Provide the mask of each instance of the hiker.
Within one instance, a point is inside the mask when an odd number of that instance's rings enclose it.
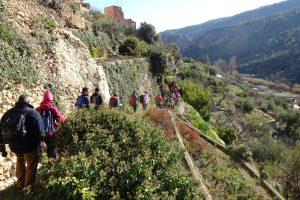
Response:
[[[138,98],[136,94],[136,92],[134,89],[132,93],[130,96],[129,102],[132,107],[133,107],[134,111],[135,113],[137,109]]]
[[[147,108],[147,106],[150,100],[150,98],[147,91],[145,89],[144,93],[140,96],[140,102],[142,105],[144,110],[148,109]]]
[[[39,113],[35,110],[33,106],[29,104],[29,96],[24,94],[19,97],[19,98],[14,107],[9,110],[5,113],[1,119],[0,124],[0,130],[1,142],[4,144],[9,144],[11,151],[15,153],[17,158],[16,169],[17,184],[19,189],[23,189],[29,186],[34,187],[36,183],[37,168],[39,160],[39,144],[41,140],[44,136],[44,130],[43,121]]]
[[[100,90],[97,86],[95,89],[95,91],[91,97],[90,98],[90,103],[94,104],[96,108],[97,108],[103,104],[103,99],[101,93],[100,95]]]
[[[155,98],[155,103],[157,108],[162,109],[163,101],[163,99],[160,93],[159,92]]]
[[[120,107],[118,106],[120,106],[118,94],[115,92],[114,92],[112,97],[110,99],[109,104],[110,108]]]
[[[88,97],[89,95],[89,89],[86,87],[85,86],[82,90],[82,94],[78,97],[75,104],[76,108],[80,109],[81,108],[89,108],[89,106],[90,102]]]
[[[40,113],[44,123],[44,128],[45,136],[44,141],[47,147],[47,154],[48,158],[56,158],[57,156],[57,145],[58,139],[57,141],[58,125],[60,123],[64,123],[64,118],[61,113],[57,107],[53,107],[52,103],[53,101],[53,96],[50,90],[46,90],[44,94],[42,102],[41,102],[39,107],[35,109]]]
[[[168,97],[167,100],[167,104],[170,109],[174,109],[174,103],[173,96],[172,95]]]

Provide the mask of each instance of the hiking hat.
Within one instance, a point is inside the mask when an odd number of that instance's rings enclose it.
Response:
[[[53,96],[50,90],[46,90],[44,93],[43,100],[44,103],[46,101],[49,102],[53,101]]]

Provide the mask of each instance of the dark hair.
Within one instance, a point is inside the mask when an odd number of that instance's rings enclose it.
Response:
[[[96,87],[95,90],[95,92],[99,92],[100,91],[99,87]]]
[[[87,92],[89,89],[86,87],[85,86],[82,90],[82,93]]]
[[[19,102],[25,103],[29,103],[29,96],[27,94],[23,94],[19,96],[18,101]]]

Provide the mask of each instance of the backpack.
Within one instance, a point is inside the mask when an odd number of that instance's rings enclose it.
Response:
[[[23,139],[26,135],[25,121],[26,115],[29,112],[34,110],[30,108],[28,108],[26,109],[14,110],[10,113],[8,115],[4,120],[3,124],[1,128],[1,132],[2,142],[4,144],[12,144],[17,142]]]
[[[131,94],[130,99],[129,101],[130,105],[135,105],[136,103],[136,101],[134,95],[132,95]]]
[[[102,104],[103,103],[102,96],[99,94],[93,94],[91,97],[90,102],[98,106]]]
[[[140,103],[144,103],[144,101],[145,95],[142,95],[139,97]]]
[[[55,131],[54,123],[53,110],[55,109],[51,108],[48,110],[41,110],[41,116],[43,120],[44,126],[45,136],[47,137],[51,137]]]
[[[155,104],[158,105],[160,104],[157,96],[155,98]]]

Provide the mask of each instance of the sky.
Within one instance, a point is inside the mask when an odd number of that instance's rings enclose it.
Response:
[[[170,29],[182,28],[187,26],[199,24],[213,19],[230,16],[249,10],[280,2],[285,0],[85,0],[85,2],[90,3],[92,7],[104,12],[104,7],[112,5],[116,5],[122,7],[124,13],[126,18],[130,18],[137,23],[137,29],[141,22],[146,22],[155,26],[157,32],[159,32]]]

